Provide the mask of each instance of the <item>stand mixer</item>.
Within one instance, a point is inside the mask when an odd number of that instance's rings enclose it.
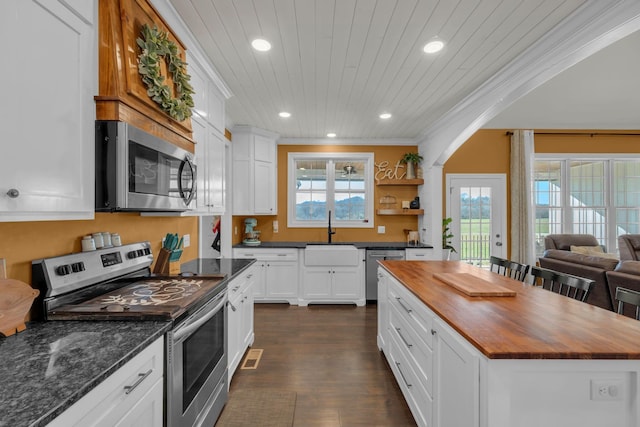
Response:
[[[245,226],[245,239],[243,240],[243,244],[249,246],[258,246],[262,243],[259,239],[260,231],[254,230],[257,224],[257,219],[253,218],[247,218],[244,220]]]

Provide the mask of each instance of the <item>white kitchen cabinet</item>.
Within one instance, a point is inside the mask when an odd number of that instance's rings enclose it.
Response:
[[[254,301],[253,290],[257,275],[255,264],[228,284],[228,379],[227,386],[229,386],[232,378],[245,352],[254,342],[254,326],[253,322],[254,314]]]
[[[434,401],[435,426],[480,426],[479,405],[480,382],[479,369],[479,353],[439,318],[435,318],[433,324],[434,348],[435,352],[433,370],[436,375],[434,379],[435,388],[434,395],[438,397]]]
[[[429,260],[441,260],[442,258],[440,255],[439,251],[437,251],[433,248],[405,248],[405,260],[422,260],[424,261]],[[436,256],[436,252],[438,252],[438,256]]]
[[[225,176],[225,159],[226,141],[222,135],[202,118],[195,113],[192,117],[193,136],[196,143],[195,149],[197,172],[197,209],[189,214],[203,215],[224,214],[225,210],[225,195],[226,191]]]
[[[386,317],[379,325],[378,336],[387,336],[385,352],[393,372],[418,425],[423,426],[479,426],[480,360],[480,353],[463,339],[410,292],[381,268],[379,281],[387,286],[387,310]]]
[[[97,1],[78,2],[21,0],[8,0],[0,3],[0,36],[6,41],[3,56],[5,64],[12,64],[0,68],[0,79],[3,83],[3,99],[10,100],[0,106],[0,122],[3,132],[3,153],[0,157],[0,221],[21,221],[75,219],[92,219],[94,215],[94,139],[95,105],[93,99],[97,92]]]
[[[233,165],[233,215],[277,215],[277,141],[278,135],[267,131],[247,126],[235,126],[232,133]]]
[[[305,261],[302,274],[302,284],[300,305],[305,306],[311,303],[354,303],[359,306],[364,306],[366,302],[364,295],[365,284],[364,269],[364,250],[360,248],[350,265],[335,265],[328,263],[324,265],[316,265],[324,263],[318,262],[318,258],[309,260],[308,257],[314,257],[314,253],[305,250]],[[346,255],[344,259],[350,257]]]
[[[191,81],[194,91],[194,104],[192,120],[193,136],[195,143],[195,151],[197,171],[197,207],[195,211],[188,213],[198,215],[225,214],[226,189],[225,174],[226,164],[225,160],[227,141],[224,136],[225,110],[225,99],[198,60],[187,51]]]
[[[299,305],[305,306],[312,302],[339,303],[354,303],[362,307],[365,303],[363,295],[364,284],[362,280],[362,273],[358,267],[329,266],[323,267],[310,267],[306,266],[304,270],[303,277],[302,298]]]
[[[292,248],[234,248],[233,253],[234,258],[252,258],[258,260],[255,264],[256,270],[256,278],[254,292],[255,302],[288,302],[293,305],[298,305],[298,288],[299,278],[298,249]]]
[[[164,336],[154,342],[128,362],[48,424],[49,427],[90,426],[102,426],[106,427],[119,426],[152,427],[163,425],[164,369]]]

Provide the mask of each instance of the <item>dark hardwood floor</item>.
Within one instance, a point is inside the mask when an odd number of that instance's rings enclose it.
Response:
[[[315,305],[307,307],[291,306],[287,304],[255,304],[255,341],[253,348],[265,350],[256,370],[237,369],[230,386],[230,400],[235,389],[244,388],[263,388],[271,390],[295,391],[297,395],[295,411],[294,426],[412,426],[416,425],[384,356],[376,346],[377,320],[377,309],[375,305],[360,307],[349,305]],[[260,420],[256,420],[256,425],[260,425]]]

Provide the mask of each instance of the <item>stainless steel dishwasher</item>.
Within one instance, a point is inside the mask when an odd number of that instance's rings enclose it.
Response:
[[[405,250],[372,249],[366,250],[366,294],[365,294],[367,302],[377,301],[377,285],[378,279],[377,277],[378,261],[383,260],[405,260]]]

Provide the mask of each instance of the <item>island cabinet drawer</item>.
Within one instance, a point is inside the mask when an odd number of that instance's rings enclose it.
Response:
[[[409,291],[403,286],[399,284],[393,278],[390,280],[388,292],[390,306],[396,308],[398,312],[402,315],[408,324],[412,326],[416,332],[430,348],[433,348],[433,339],[432,335],[433,327],[433,316],[427,308]]]
[[[406,354],[402,349],[403,344],[397,340],[397,335],[391,334],[389,342],[389,361],[395,377],[418,426],[423,427],[431,427],[433,420],[433,399],[424,386],[415,370],[413,365],[406,356]]]
[[[432,376],[433,368],[433,351],[410,325],[406,321],[396,308],[392,307],[389,313],[389,334],[393,336],[406,356],[407,360],[412,366],[419,380],[431,397],[433,390],[433,380]]]
[[[298,261],[298,249],[292,248],[283,248],[279,249],[269,248],[237,248],[233,250],[234,258],[253,258],[262,261]]]

